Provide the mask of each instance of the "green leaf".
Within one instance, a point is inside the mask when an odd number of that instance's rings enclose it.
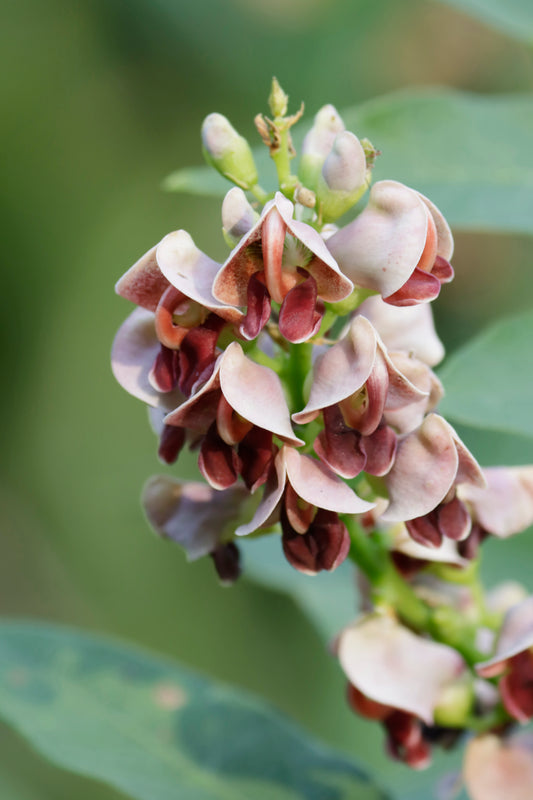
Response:
[[[304,575],[290,566],[283,555],[278,535],[266,535],[245,543],[243,547],[245,577],[259,584],[287,595],[306,614],[325,641],[331,640],[345,625],[352,621],[356,615],[356,607],[357,595],[354,569],[350,562],[345,562],[332,573],[322,572],[315,576]]]
[[[452,355],[440,371],[439,376],[445,385],[446,393],[439,409],[445,416],[468,426],[533,437],[533,310],[497,322]]]
[[[530,144],[533,127],[533,95],[481,96],[442,89],[397,92],[342,112],[347,127],[362,137],[368,137],[382,153],[375,167],[375,180],[388,178],[401,181],[429,196],[441,209],[454,229],[517,232],[533,234],[533,149]],[[231,186],[207,167],[177,171],[167,178],[165,186],[175,191],[184,191],[222,196]],[[268,163],[266,148],[254,152],[259,169]],[[270,191],[275,188],[273,181],[260,175],[265,188]],[[294,135],[297,148],[306,130],[304,126]]]
[[[443,2],[480,20],[500,31],[529,44],[533,44],[533,5],[530,0],[440,0]]]
[[[63,628],[29,623],[4,623],[0,625],[0,715],[26,737],[40,753],[58,765],[78,773],[100,779],[140,800],[175,800],[178,796],[192,800],[271,800],[343,800],[385,800],[385,794],[375,787],[351,760],[317,743],[265,704],[231,688],[212,683],[171,662],[136,649]]]

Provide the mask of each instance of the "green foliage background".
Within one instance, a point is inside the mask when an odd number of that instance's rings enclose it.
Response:
[[[345,708],[343,678],[315,630],[290,599],[243,580],[230,590],[219,588],[209,563],[186,564],[180,551],[150,535],[137,499],[144,479],[160,469],[144,408],[115,385],[108,366],[112,336],[130,308],[113,293],[113,283],[132,262],[171,229],[187,228],[199,246],[217,259],[224,255],[217,200],[161,193],[158,185],[171,170],[200,163],[199,127],[207,112],[221,111],[256,144],[252,117],[265,108],[271,75],[276,74],[296,105],[305,100],[309,118],[327,101],[342,109],[403,87],[443,85],[485,94],[532,91],[531,17],[520,23],[521,41],[511,39],[512,25],[499,32],[451,7],[423,0],[272,0],[268,4],[247,0],[80,0],[7,0],[0,25],[2,127],[0,131],[3,314],[2,463],[0,477],[0,613],[61,621],[127,638],[267,698],[330,744],[375,766],[385,783],[413,785],[411,776],[382,757],[380,732],[372,725],[357,721]],[[456,238],[456,281],[444,290],[435,308],[440,333],[451,351],[495,317],[531,308],[531,239],[527,235],[459,233]],[[25,800],[68,798],[118,798],[120,794],[49,767],[5,728],[0,728],[0,795]],[[531,440],[483,435],[465,428],[464,436],[484,463],[533,461]],[[527,535],[497,549],[486,570],[490,579],[518,568],[525,580],[533,543]],[[193,461],[180,463],[180,475],[195,475]],[[498,22],[498,2],[490,2],[489,22]]]

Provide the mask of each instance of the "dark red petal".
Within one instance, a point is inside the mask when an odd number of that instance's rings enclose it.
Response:
[[[307,532],[316,514],[317,510],[315,506],[299,497],[299,496],[288,482],[285,491],[283,503],[287,520],[291,530],[299,534],[303,534]]]
[[[179,369],[177,350],[170,349],[161,344],[160,350],[156,358],[150,374],[150,380],[157,390],[161,392],[168,392],[172,390],[177,386]]]
[[[239,468],[239,460],[232,447],[224,442],[219,436],[214,423],[210,428],[203,440],[198,461],[199,468],[203,475],[212,487],[218,490],[229,488],[237,481]]]
[[[186,432],[184,428],[177,426],[165,425],[161,434],[158,455],[163,462],[170,464],[176,461],[185,441]]]
[[[249,279],[247,290],[247,310],[245,318],[240,327],[240,332],[246,339],[251,340],[257,337],[266,324],[270,316],[271,310],[271,299],[267,287],[260,281],[255,273]]]
[[[216,571],[221,581],[225,585],[230,585],[234,583],[241,574],[240,555],[239,549],[234,542],[229,542],[218,545],[216,549],[209,554],[213,560]]]
[[[424,546],[435,548],[440,547],[443,538],[438,526],[437,512],[433,511],[425,515],[406,522],[405,524],[409,534],[414,541]]]
[[[311,275],[293,287],[286,295],[281,306],[279,314],[279,330],[283,337],[293,343],[305,342],[318,331],[324,311],[323,303],[317,308],[317,285],[315,280]]]
[[[510,670],[500,681],[499,687],[503,703],[508,712],[517,720],[524,723],[530,720],[533,716],[533,655],[527,650],[510,659]]]
[[[253,427],[242,440],[238,447],[238,454],[241,464],[240,474],[248,490],[253,492],[265,483],[268,477],[270,469],[278,449],[272,442],[272,433],[258,427]]]
[[[322,509],[318,509],[314,520],[306,534],[301,534],[294,532],[289,523],[283,505],[281,513],[283,551],[290,564],[297,569],[308,574],[315,574],[322,570],[331,570],[338,566],[347,556],[350,546],[350,539],[347,529],[339,519],[336,513]]]
[[[323,416],[325,427],[314,442],[314,450],[324,463],[340,476],[347,479],[355,477],[365,468],[366,458],[359,445],[361,437],[359,433],[350,428],[345,423],[341,412],[337,404],[323,409]]]
[[[399,551],[392,551],[390,554],[392,562],[397,570],[404,578],[409,579],[413,577],[422,569],[427,566],[430,562],[409,556]]]
[[[216,359],[216,345],[220,333],[226,322],[215,314],[210,314],[206,320],[201,326],[191,329],[184,338],[179,351],[179,369],[180,373],[179,384],[180,390],[188,397],[191,393],[195,383],[208,367],[213,364]]]
[[[454,272],[453,268],[449,262],[441,256],[437,256],[431,271],[431,274],[439,280],[441,284],[450,282],[454,277]]]
[[[397,437],[394,431],[388,426],[382,425],[375,430],[370,436],[365,436],[361,437],[360,447],[362,451],[366,456],[365,472],[375,476],[382,476],[388,473],[394,462],[397,446]]]
[[[457,547],[459,555],[469,560],[476,558],[481,544],[488,535],[488,533],[480,526],[474,523],[468,537],[458,543]]]
[[[354,686],[350,683],[347,684],[347,697],[349,705],[355,712],[368,719],[383,721],[393,710],[390,706],[384,705],[367,697]]]
[[[441,284],[438,278],[431,273],[425,272],[417,267],[401,288],[391,295],[383,299],[386,303],[396,306],[408,306],[430,301],[436,298],[440,291]]]
[[[442,505],[437,509],[438,525],[440,532],[445,536],[456,541],[464,540],[470,531],[471,525],[471,519],[467,509],[464,503],[455,496],[451,501]]]

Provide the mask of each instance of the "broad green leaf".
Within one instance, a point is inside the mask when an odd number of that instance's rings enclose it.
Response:
[[[348,127],[362,137],[368,137],[382,153],[376,164],[374,179],[395,179],[414,187],[428,196],[439,206],[455,229],[533,233],[533,149],[530,144],[533,127],[533,95],[484,96],[437,89],[397,92],[344,111],[343,116]],[[207,167],[177,171],[167,179],[167,188],[191,192],[196,180],[195,192],[221,196],[232,186]],[[265,151],[255,153],[259,165],[265,164]],[[295,134],[297,146],[305,131],[305,126]],[[264,183],[268,191],[275,187],[268,178]],[[209,178],[210,171],[217,180]]]
[[[346,562],[332,573],[322,572],[315,576],[304,575],[290,566],[283,555],[278,535],[269,535],[245,542],[243,546],[244,561],[244,575],[255,582],[288,595],[309,618],[326,642],[332,639],[343,627],[356,617],[358,593],[356,587],[355,571],[351,563]]]
[[[140,800],[250,800],[269,800],[274,797],[284,800],[385,800],[385,794],[375,787],[353,762],[317,743],[266,705],[244,693],[208,681],[167,660],[133,648],[71,630],[34,623],[4,623],[0,625],[0,715],[26,737],[39,752],[53,762],[72,771],[99,779]]]
[[[468,426],[533,437],[533,310],[497,322],[452,355],[438,375],[445,385],[446,393],[439,409],[445,416]]]
[[[440,0],[443,2],[471,16],[479,19],[498,30],[533,45],[533,4],[528,0]]]

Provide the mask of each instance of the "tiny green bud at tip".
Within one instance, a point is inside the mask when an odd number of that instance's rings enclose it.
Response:
[[[287,112],[289,96],[282,89],[277,79],[273,76],[271,90],[268,101],[271,112],[274,117],[283,117]]]

